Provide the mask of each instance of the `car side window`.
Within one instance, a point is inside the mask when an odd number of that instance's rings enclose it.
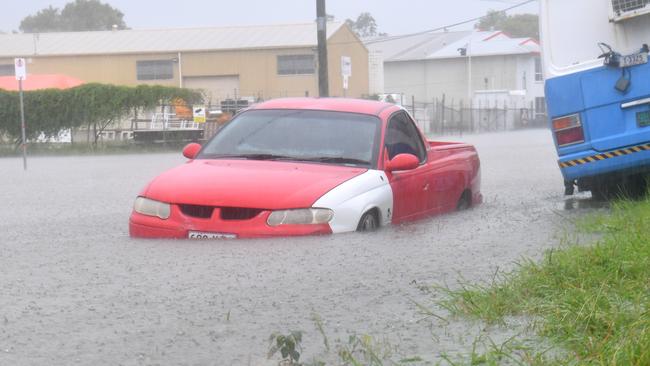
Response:
[[[399,154],[406,153],[414,155],[423,163],[426,159],[426,150],[423,144],[419,133],[414,124],[405,112],[400,112],[390,117],[385,136],[385,146],[388,152],[389,160]]]

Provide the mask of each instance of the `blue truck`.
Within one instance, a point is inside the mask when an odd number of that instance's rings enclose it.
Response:
[[[650,0],[540,0],[540,24],[547,110],[550,126],[559,157],[558,161],[564,180],[565,194],[572,195],[576,187],[580,191],[591,191],[593,197],[608,198],[622,193],[637,194],[645,193],[647,176],[650,171],[650,64],[648,60],[648,45],[650,41]]]

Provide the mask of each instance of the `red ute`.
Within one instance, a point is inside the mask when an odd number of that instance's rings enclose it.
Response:
[[[399,223],[449,211],[466,208],[481,202],[479,158],[473,146],[466,144],[427,141],[404,108],[391,104],[364,100],[299,98],[274,100],[259,104],[239,114],[203,146],[191,143],[183,151],[189,162],[158,176],[144,189],[136,200],[130,220],[130,235],[136,237],[196,238],[223,238],[321,234],[373,229],[391,223]]]

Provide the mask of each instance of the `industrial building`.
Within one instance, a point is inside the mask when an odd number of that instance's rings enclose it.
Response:
[[[431,102],[444,97],[448,103],[463,101],[464,105],[503,105],[506,101],[510,106],[527,107],[533,105],[534,109],[540,113],[545,113],[544,90],[544,83],[540,58],[540,47],[537,41],[531,38],[513,38],[502,32],[457,31],[419,34],[411,36],[400,36],[379,38],[365,41],[370,53],[370,94],[394,94],[402,96],[407,105],[413,98],[418,102]]]
[[[205,90],[206,103],[216,104],[225,99],[267,99],[281,97],[318,96],[317,47],[316,22],[303,24],[148,30],[126,30],[30,34],[0,34],[0,75],[13,75],[13,58],[22,57],[28,59],[28,74],[63,74],[86,81],[131,86],[139,84],[156,84]],[[368,50],[345,23],[332,22],[327,24],[327,33],[330,95],[360,97],[368,94]],[[344,92],[341,71],[341,59],[344,55],[352,63],[352,74],[349,78],[349,87]]]

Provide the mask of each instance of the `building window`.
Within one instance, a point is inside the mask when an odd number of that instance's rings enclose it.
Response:
[[[315,58],[313,54],[308,54],[304,55],[281,55],[277,56],[277,71],[278,75],[290,75],[313,74],[315,73]]]
[[[546,116],[546,107],[545,98],[543,97],[536,97],[535,100],[535,115],[538,116],[542,115]]]
[[[13,64],[3,64],[1,65],[0,66],[0,76],[10,76],[15,74],[15,69]]]
[[[152,60],[150,61],[137,61],[136,65],[137,67],[137,80],[164,80],[173,79],[174,75],[173,70],[173,60]]]
[[[537,57],[533,60],[535,60],[535,81],[540,82],[544,80],[543,75],[542,65],[541,58],[539,57]]]

